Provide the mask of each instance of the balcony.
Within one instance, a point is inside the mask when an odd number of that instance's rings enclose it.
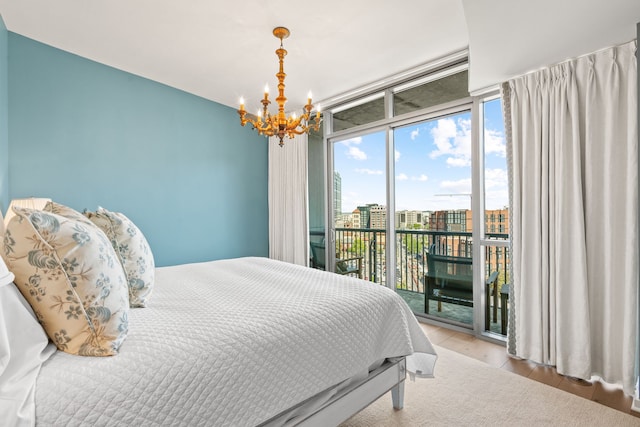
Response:
[[[422,230],[397,230],[395,243],[396,251],[396,289],[417,315],[425,316],[428,308],[428,314],[444,321],[468,327],[473,324],[473,305],[472,298],[429,298],[428,306],[425,306],[426,279],[429,275],[429,254],[436,254],[449,260],[464,260],[470,270],[473,244],[471,233]],[[336,259],[359,259],[362,278],[386,286],[386,232],[382,229],[365,229],[337,228],[336,233]],[[486,318],[490,331],[504,335],[506,327],[506,301],[508,297],[506,285],[501,294],[502,286],[509,282],[509,256],[508,247],[492,246],[485,246],[485,279],[495,279],[488,292]],[[508,240],[508,234],[489,233],[486,238],[498,241]],[[461,274],[450,267],[449,277]]]

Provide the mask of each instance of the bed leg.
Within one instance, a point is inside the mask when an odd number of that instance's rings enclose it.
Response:
[[[393,408],[399,410],[403,408],[404,402],[404,381],[402,381],[391,389],[392,396]]]

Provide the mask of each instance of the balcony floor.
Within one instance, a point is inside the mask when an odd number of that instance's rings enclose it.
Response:
[[[442,312],[437,312],[437,301],[431,301],[429,306],[430,314],[445,321],[449,320],[465,324],[471,326],[473,322],[473,307],[469,307],[457,304],[442,302]],[[415,292],[398,290],[398,294],[402,297],[416,314],[425,314],[424,305],[424,294]],[[501,331],[501,314],[499,309],[497,309],[497,322],[491,322],[490,330],[500,335]]]

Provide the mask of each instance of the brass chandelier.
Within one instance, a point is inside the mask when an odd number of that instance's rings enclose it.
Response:
[[[321,120],[319,107],[317,108],[313,123],[311,123],[311,112],[313,108],[310,92],[308,96],[307,103],[303,108],[303,112],[300,117],[296,117],[295,113],[287,117],[285,111],[285,104],[287,100],[284,93],[285,85],[284,81],[286,76],[284,72],[284,58],[287,52],[283,47],[282,40],[286,38],[290,35],[290,31],[286,28],[282,27],[278,27],[273,30],[273,35],[280,40],[280,48],[275,51],[279,59],[279,70],[276,76],[278,79],[278,96],[276,99],[278,106],[278,111],[276,115],[271,115],[268,110],[268,107],[271,102],[268,98],[269,93],[268,86],[265,88],[264,97],[261,101],[263,108],[259,110],[256,116],[248,115],[244,106],[244,101],[241,97],[240,103],[240,107],[237,111],[240,116],[240,122],[243,127],[248,123],[261,135],[278,137],[280,146],[284,145],[284,137],[294,138],[294,136],[309,133],[311,129],[318,131]]]

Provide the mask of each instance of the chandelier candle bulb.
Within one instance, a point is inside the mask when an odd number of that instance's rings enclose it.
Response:
[[[313,129],[318,132],[321,120],[319,108],[317,109],[315,119],[313,124],[311,124],[311,112],[313,108],[311,91],[308,95],[307,103],[302,109],[302,114],[299,119],[295,113],[288,117],[285,112],[285,104],[287,100],[285,93],[285,85],[284,58],[288,52],[283,47],[282,41],[290,35],[289,29],[282,27],[278,27],[273,30],[273,35],[280,40],[280,48],[276,50],[276,54],[279,60],[279,70],[276,74],[278,81],[278,96],[274,99],[278,105],[278,113],[274,115],[269,114],[268,107],[271,103],[268,98],[269,90],[268,85],[265,85],[264,96],[261,102],[264,110],[264,122],[262,119],[262,113],[259,111],[256,119],[247,116],[244,106],[244,102],[241,98],[241,104],[238,111],[241,125],[245,126],[246,123],[250,123],[257,132],[268,137],[275,136],[279,139],[279,145],[284,146],[284,137],[294,138],[297,135],[308,133]]]

